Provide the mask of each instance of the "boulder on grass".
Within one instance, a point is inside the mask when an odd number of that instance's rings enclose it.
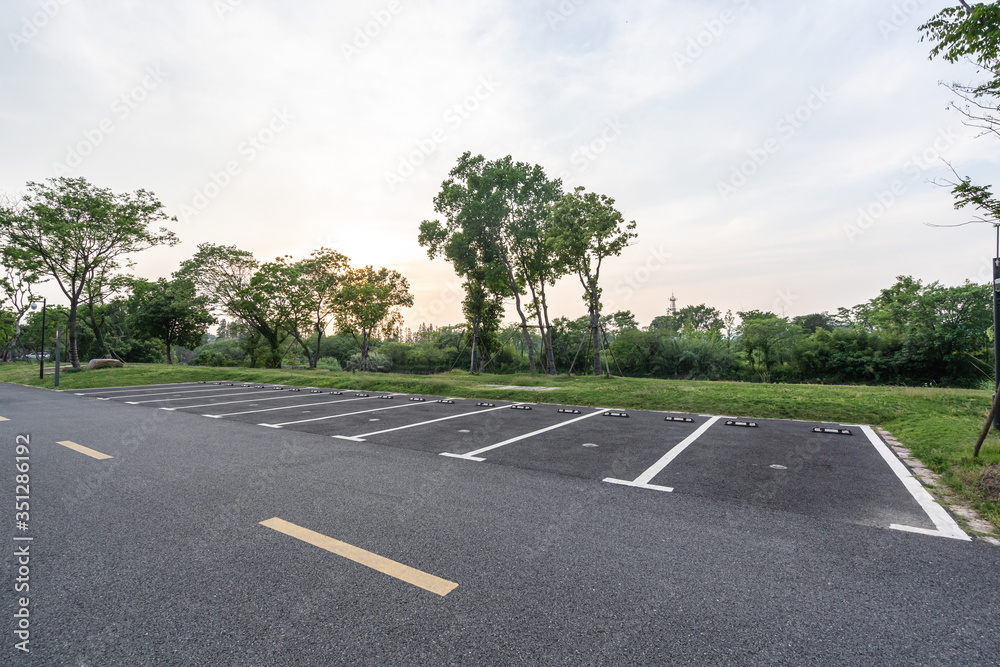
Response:
[[[120,368],[124,366],[122,362],[116,359],[91,359],[88,364],[87,369],[90,370],[108,368]]]

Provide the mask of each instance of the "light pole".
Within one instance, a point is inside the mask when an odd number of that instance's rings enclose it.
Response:
[[[40,381],[44,379],[44,342],[45,326],[46,304],[47,299],[43,297],[42,316],[41,345],[39,352],[39,363],[40,365],[39,376]],[[37,302],[31,302],[31,309],[35,310],[37,306]]]

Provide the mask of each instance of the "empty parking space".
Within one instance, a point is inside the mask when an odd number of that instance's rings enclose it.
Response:
[[[210,417],[230,419],[252,424],[289,422],[307,416],[318,416],[359,409],[359,404],[370,402],[375,396],[350,392],[327,393],[319,394],[285,394],[263,395],[246,403],[221,403],[214,405],[185,408],[185,411],[193,411]]]
[[[621,477],[630,479],[640,474],[661,457],[663,453],[685,438],[698,427],[694,422],[667,422],[664,413],[611,410],[606,410],[592,419],[515,443],[483,455],[491,462],[553,472],[599,480],[608,477]],[[593,409],[583,408],[581,412],[590,413]],[[694,417],[701,422],[706,421],[704,417]]]
[[[580,415],[558,413],[557,406],[520,404],[515,407],[510,406],[464,419],[457,419],[417,428],[395,431],[369,436],[367,441],[441,454],[466,455],[530,433],[565,423]],[[463,411],[487,410],[489,406],[479,407],[476,401],[463,401]],[[502,401],[490,401],[498,406],[503,405]],[[593,409],[585,408],[588,412]]]
[[[338,440],[405,448],[465,460],[472,466],[486,462],[612,483],[643,492],[671,492],[833,520],[960,538],[966,537],[896,459],[874,434],[853,426],[849,435],[832,425],[776,420],[733,419],[701,415],[431,397],[402,394],[220,382],[172,387],[162,386],[96,390],[87,396],[131,403],[140,408],[157,408],[173,412],[191,412],[215,418],[330,437],[333,452]]]
[[[832,425],[773,420],[719,420],[650,481],[654,484],[673,488],[674,492],[735,501],[817,517],[885,527],[895,523],[933,529],[933,523],[859,429],[849,429],[853,435],[813,432],[814,428],[827,428]]]

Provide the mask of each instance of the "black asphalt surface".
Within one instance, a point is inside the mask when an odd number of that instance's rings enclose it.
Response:
[[[651,480],[674,493],[605,483],[603,477],[635,479],[709,419],[695,414],[690,423],[664,421],[665,413],[629,411],[628,419],[557,412],[561,406],[534,404],[531,410],[478,406],[476,400],[410,402],[408,395],[385,399],[260,389],[256,398],[249,388],[188,385],[164,388],[60,393],[0,384],[0,469],[0,507],[6,506],[1,664],[78,665],[637,665],[691,664],[866,665],[993,665],[1000,648],[1000,550],[987,544],[891,530],[888,525],[935,526],[863,435],[812,434],[812,423],[759,420],[757,429],[714,424]],[[274,516],[459,584],[444,598],[258,524]],[[20,532],[15,525],[15,437],[30,435],[30,529]],[[16,650],[18,549],[30,544],[30,654]],[[557,428],[481,453],[482,462],[439,455],[468,453],[553,426]],[[55,443],[70,440],[115,458],[100,461]],[[285,410],[212,418],[204,415],[275,407]],[[261,426],[317,417],[332,418],[274,428]],[[443,417],[456,418],[369,435]]]

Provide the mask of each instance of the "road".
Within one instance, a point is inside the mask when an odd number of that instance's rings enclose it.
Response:
[[[279,390],[224,384],[62,393],[0,384],[1,504],[5,538],[2,663],[52,665],[349,665],[994,664],[1000,647],[1000,550],[966,536],[921,503],[860,426],[630,411],[622,418],[591,408],[467,400],[438,404],[438,397]],[[15,513],[17,474],[30,475],[28,522],[19,530]],[[844,428],[852,434],[814,433],[813,428]],[[17,437],[30,442],[18,461]],[[24,575],[30,590],[14,592]]]

